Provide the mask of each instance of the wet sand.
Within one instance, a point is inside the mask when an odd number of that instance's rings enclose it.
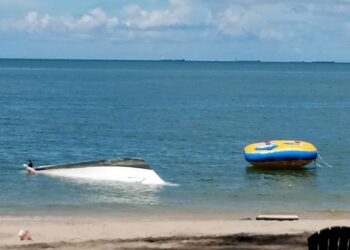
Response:
[[[286,249],[303,250],[308,248],[305,240],[308,236],[306,234],[288,235],[249,235],[241,234],[239,235],[213,236],[191,237],[190,236],[174,237],[144,238],[128,240],[92,240],[80,242],[68,242],[64,241],[52,243],[36,243],[25,245],[16,245],[4,246],[4,249],[25,249],[29,250],[46,249],[62,249],[66,250],[91,249],[104,249],[108,250],[117,249],[132,249],[136,250],[147,249],[186,249],[190,250],[209,249],[237,249],[241,250],[256,249],[266,250],[271,249],[288,250]]]
[[[350,226],[350,220],[347,216],[323,214],[321,217],[314,213],[315,218],[305,215],[298,221],[256,221],[255,216],[236,218],[240,216],[225,214],[218,215],[192,214],[194,215],[155,216],[157,215],[147,216],[138,215],[98,217],[70,217],[66,216],[46,217],[36,217],[0,216],[0,249],[56,249],[65,250],[88,249],[222,249],[296,249],[307,249],[307,237],[317,230],[334,225],[343,225]],[[20,229],[26,229],[30,231],[32,237],[31,241],[19,241],[18,233]]]

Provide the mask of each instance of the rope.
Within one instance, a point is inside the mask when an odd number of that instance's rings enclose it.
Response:
[[[334,167],[328,163],[324,160],[320,154],[318,154],[318,156],[315,161],[316,166],[321,167],[319,168],[323,168],[322,164],[323,164],[328,167],[330,168]],[[320,162],[316,161],[319,159]]]
[[[317,167],[322,168],[324,167],[320,164],[319,164],[317,160],[318,159],[317,157],[314,161],[314,163]]]

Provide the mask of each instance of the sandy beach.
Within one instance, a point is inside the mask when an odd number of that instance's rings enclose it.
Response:
[[[343,225],[350,226],[349,213],[326,213],[302,214],[299,221],[259,221],[255,220],[254,214],[232,214],[228,214],[156,215],[100,216],[73,216],[32,217],[0,216],[0,249],[63,249],[67,250],[84,249],[307,249],[306,241],[308,236],[319,229],[335,225]],[[18,233],[20,229],[30,230],[32,241],[19,241]]]

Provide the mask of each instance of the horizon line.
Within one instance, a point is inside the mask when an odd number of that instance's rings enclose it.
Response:
[[[293,60],[280,61],[268,60],[236,60],[238,59],[232,60],[203,60],[183,59],[185,58],[178,59],[174,58],[174,59],[170,58],[150,59],[115,59],[81,58],[37,58],[5,57],[0,57],[0,60],[55,60],[60,61],[58,60],[65,61],[152,61],[156,62],[160,61],[169,62],[212,62],[235,63],[309,63],[342,64],[346,64],[350,63],[350,61],[344,61],[322,60],[314,60],[310,61],[304,60],[299,61]]]

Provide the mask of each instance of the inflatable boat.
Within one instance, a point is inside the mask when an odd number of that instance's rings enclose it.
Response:
[[[29,174],[43,174],[62,177],[83,179],[100,180],[147,184],[152,184],[161,185],[166,183],[158,175],[144,160],[133,158],[120,158],[118,159],[113,159],[94,161],[64,164],[33,167],[29,167],[26,163],[24,166]]]
[[[306,165],[316,159],[317,155],[317,150],[315,146],[308,142],[296,140],[271,140],[273,141],[268,141],[250,144],[245,147],[244,150],[245,159],[255,167],[301,167]]]

